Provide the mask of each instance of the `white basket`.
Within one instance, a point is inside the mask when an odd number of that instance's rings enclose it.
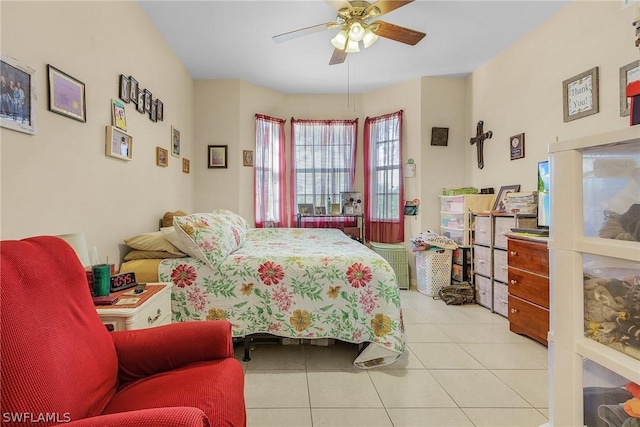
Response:
[[[439,291],[444,287],[450,285],[451,281],[452,255],[452,250],[448,249],[437,249],[433,248],[426,251],[420,251],[415,253],[416,270],[417,280],[417,290],[421,293],[431,296],[437,296]]]

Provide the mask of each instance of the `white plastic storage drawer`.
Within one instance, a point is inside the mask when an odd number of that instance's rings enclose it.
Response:
[[[464,230],[450,229],[442,227],[441,229],[441,233],[442,235],[451,239],[457,243],[459,245],[463,245],[465,244],[464,239]]]
[[[508,315],[508,286],[505,284],[497,282],[493,282],[493,311],[505,317],[509,316]]]
[[[494,279],[499,281],[503,283],[508,283],[508,262],[507,251],[498,249],[494,249],[493,254],[493,263]]]
[[[452,229],[458,229],[462,230],[465,228],[464,219],[464,213],[441,213],[441,227]]]
[[[476,302],[481,305],[490,309],[492,308],[493,295],[492,294],[492,283],[491,279],[479,275],[475,275],[475,282]]]

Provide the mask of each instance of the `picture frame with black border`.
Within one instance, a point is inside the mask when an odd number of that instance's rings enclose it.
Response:
[[[208,169],[224,168],[228,168],[228,145],[208,145]]]
[[[137,107],[137,111],[141,113],[145,113],[145,105],[144,100],[145,96],[144,94],[144,90],[139,88],[138,90]]]
[[[151,112],[152,94],[148,89],[144,89],[144,112],[149,113]]]
[[[157,105],[157,121],[163,121],[163,115],[164,117],[163,110],[163,103],[161,100],[157,99],[156,101]]]
[[[516,192],[520,191],[520,184],[516,185],[501,186],[496,199],[493,206],[492,211],[499,212],[504,212],[506,209],[505,205],[506,201],[507,194],[512,192]]]
[[[510,151],[510,160],[520,159],[525,157],[525,136],[524,132],[510,137],[510,141],[509,145]]]
[[[60,70],[49,64],[48,63],[47,68],[48,68],[49,100],[48,106],[50,111],[81,122],[86,122],[85,84],[79,80]]]
[[[595,67],[563,81],[563,121],[567,122],[582,118],[599,112],[599,67]]]
[[[152,100],[151,105],[151,109],[149,113],[149,117],[152,122],[157,122],[157,102],[154,100]]]
[[[133,76],[129,76],[129,97],[131,102],[137,105],[138,103],[138,82]]]
[[[626,96],[626,91],[628,83],[638,80],[640,80],[640,60],[636,60],[620,68],[619,72],[620,74],[620,117],[630,116],[630,109],[631,99]]]
[[[123,101],[127,103],[131,102],[130,101],[130,79],[126,76],[123,74],[120,75],[119,84],[119,98]]]
[[[2,81],[2,85],[6,85],[8,90],[11,80],[19,82],[25,97],[21,96],[22,102],[20,106],[20,111],[16,111],[8,98],[2,99],[0,105],[0,126],[9,129],[28,134],[33,135],[37,134],[37,98],[36,93],[35,70],[27,66],[18,60],[5,54],[0,54],[0,78]]]

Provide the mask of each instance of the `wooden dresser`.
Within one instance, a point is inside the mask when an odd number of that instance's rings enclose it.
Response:
[[[508,316],[511,332],[525,335],[547,346],[547,337],[549,329],[549,256],[546,238],[531,238],[508,234],[508,241]]]

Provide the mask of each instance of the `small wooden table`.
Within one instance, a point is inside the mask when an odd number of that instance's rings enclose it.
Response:
[[[113,293],[109,296],[118,296],[120,304],[116,304],[107,306],[96,306],[96,310],[102,321],[109,331],[113,331],[139,329],[163,325],[171,323],[171,289],[173,285],[170,283],[152,283],[146,285],[144,293],[138,294],[134,294],[134,288],[132,288]],[[127,298],[137,298],[130,304],[122,304]]]

